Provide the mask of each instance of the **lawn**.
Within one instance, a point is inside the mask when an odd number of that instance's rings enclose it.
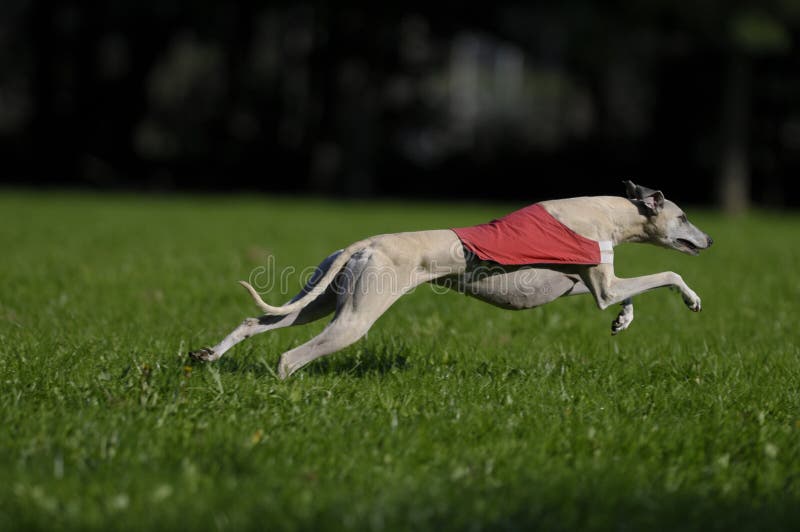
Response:
[[[535,310],[507,312],[454,293],[438,294],[425,285],[390,308],[364,339],[280,382],[274,372],[280,353],[314,336],[325,322],[272,332],[244,341],[215,364],[190,363],[185,352],[217,342],[244,318],[258,313],[237,282],[273,258],[277,268],[314,266],[328,253],[362,237],[385,232],[458,226],[485,221],[520,205],[332,201],[255,197],[150,197],[4,191],[0,199],[0,530],[264,529],[269,530],[525,529],[566,530],[741,529],[800,529],[800,355],[799,215],[759,212],[736,220],[688,207],[689,217],[715,238],[714,248],[696,258],[637,244],[617,248],[617,272],[623,276],[677,270],[703,299],[703,313],[689,313],[677,293],[662,289],[636,298],[636,319],[629,330],[614,338],[608,331],[618,309],[599,311],[587,296],[565,299]],[[264,296],[272,304],[291,297],[278,289]],[[299,288],[297,276],[288,278],[289,288]]]

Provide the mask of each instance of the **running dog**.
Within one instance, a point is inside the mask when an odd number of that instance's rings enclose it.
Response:
[[[628,328],[633,319],[632,297],[659,287],[676,287],[690,311],[701,311],[701,300],[676,272],[666,272],[626,279],[615,276],[613,264],[613,247],[625,242],[648,243],[695,255],[713,244],[711,237],[689,222],[683,211],[660,192],[625,181],[627,198],[607,196],[570,198],[537,203],[492,222],[467,228],[384,234],[361,240],[325,258],[302,291],[288,303],[279,307],[268,305],[248,282],[240,281],[264,315],[247,319],[217,345],[190,353],[197,360],[214,361],[242,340],[269,330],[312,322],[334,312],[333,319],[318,336],[282,354],[277,373],[283,380],[316,358],[336,352],[357,341],[399,297],[425,282],[457,290],[491,304],[515,310],[537,307],[563,296],[591,294],[600,310],[621,302],[621,310],[612,324],[612,335]]]

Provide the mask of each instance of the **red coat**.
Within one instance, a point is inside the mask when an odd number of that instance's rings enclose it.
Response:
[[[468,227],[452,229],[458,236],[466,248],[482,259],[506,265],[551,264],[569,264],[592,265],[613,262],[613,249],[610,241],[600,242],[581,236],[557,220],[539,204],[534,204],[487,223]]]

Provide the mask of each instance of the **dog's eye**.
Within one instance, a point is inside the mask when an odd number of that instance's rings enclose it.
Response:
[[[680,222],[684,223],[688,222],[688,220],[685,214],[683,214],[678,217],[678,218]]]

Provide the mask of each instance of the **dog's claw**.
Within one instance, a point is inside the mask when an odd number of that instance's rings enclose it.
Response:
[[[190,352],[189,355],[192,359],[202,361],[211,361],[215,359],[214,352],[211,348],[203,348],[196,351]]]

